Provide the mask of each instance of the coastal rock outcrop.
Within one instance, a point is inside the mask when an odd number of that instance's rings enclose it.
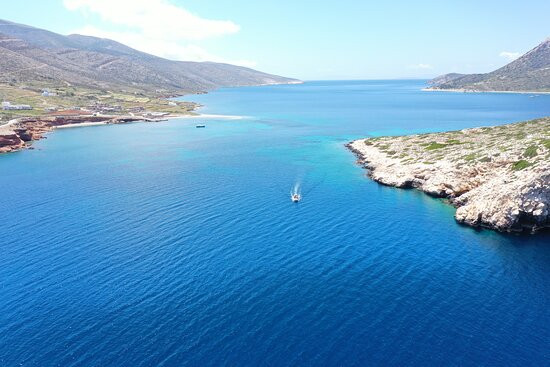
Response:
[[[43,138],[45,133],[52,131],[55,128],[66,126],[75,126],[83,124],[96,123],[121,124],[136,121],[155,121],[153,120],[136,116],[96,116],[82,115],[84,116],[56,117],[24,118],[16,121],[8,128],[0,126],[0,153],[4,153],[17,151],[29,146],[32,142]]]
[[[0,136],[0,153],[2,153],[14,151],[18,150],[24,147],[25,143],[16,133],[11,133],[13,134],[1,135]]]
[[[416,188],[432,196],[446,198],[457,208],[455,217],[458,222],[473,226],[487,227],[500,231],[536,231],[550,226],[550,117],[521,123],[449,132],[406,136],[363,139],[352,142],[347,146],[359,157],[359,163],[369,170],[369,176],[378,183],[401,188]]]

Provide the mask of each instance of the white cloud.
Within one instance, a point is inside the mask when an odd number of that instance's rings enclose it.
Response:
[[[70,33],[74,33],[102,38],[112,39],[138,50],[162,57],[174,60],[199,61],[200,62],[207,61],[228,63],[248,67],[255,67],[256,63],[249,60],[228,60],[210,53],[199,46],[194,44],[180,43],[181,42],[146,37],[138,33],[132,32],[105,31],[91,26],[87,26]]]
[[[420,64],[412,65],[409,66],[409,68],[414,69],[426,70],[433,69],[433,66],[429,64],[425,64],[421,63]]]
[[[521,55],[521,53],[517,52],[512,52],[504,51],[499,54],[500,57],[503,57],[509,60],[510,61],[512,61],[520,57]]]
[[[248,60],[227,60],[221,57],[211,54],[197,45],[189,42],[195,42],[210,38],[236,33],[240,30],[239,26],[230,20],[213,20],[202,18],[165,0],[64,0],[65,7],[71,11],[80,11],[86,15],[94,14],[99,16],[103,22],[115,27],[115,31],[102,29],[89,25],[74,31],[73,33],[112,39],[144,52],[175,60],[224,62],[248,67],[254,67],[255,63]]]
[[[202,18],[182,8],[172,4],[165,0],[64,0],[65,7],[72,11],[80,10],[86,13],[93,13],[99,15],[103,21],[135,29],[149,37],[177,40],[201,40],[209,38],[238,32],[240,27],[232,21],[226,20],[211,20]]]

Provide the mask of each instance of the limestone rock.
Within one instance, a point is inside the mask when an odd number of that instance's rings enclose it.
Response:
[[[447,198],[457,208],[455,217],[458,222],[473,226],[481,226],[503,231],[518,231],[527,230],[533,232],[550,226],[550,117],[526,122],[487,128],[469,129],[455,132],[363,139],[352,142],[348,146],[359,158],[359,162],[367,168],[372,179],[386,185],[402,188],[417,188],[432,196]]]

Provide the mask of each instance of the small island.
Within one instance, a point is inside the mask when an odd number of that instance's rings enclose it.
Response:
[[[370,178],[382,184],[400,188],[416,188],[434,197],[445,198],[457,208],[455,217],[458,222],[477,227],[485,227],[504,232],[538,231],[550,227],[550,117],[499,126],[466,129],[457,131],[390,137],[379,137],[356,140],[347,145],[359,158],[358,163],[368,169]]]

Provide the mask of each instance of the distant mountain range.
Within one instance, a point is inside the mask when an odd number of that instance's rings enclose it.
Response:
[[[180,94],[212,90],[219,87],[293,83],[297,80],[264,73],[247,68],[222,63],[173,61],[141,52],[112,40],[80,35],[63,35],[21,24],[0,20],[0,83],[20,84],[24,83],[73,85],[97,89],[151,91],[163,91]]]
[[[482,74],[459,74],[455,73],[443,75],[429,81],[430,89],[439,90],[449,90],[486,91],[519,91],[550,92],[550,38],[549,38],[533,49],[521,57],[505,66],[490,73]]]

